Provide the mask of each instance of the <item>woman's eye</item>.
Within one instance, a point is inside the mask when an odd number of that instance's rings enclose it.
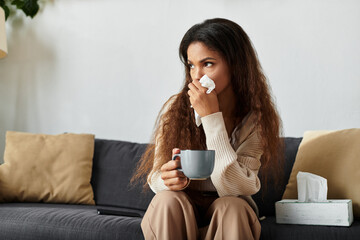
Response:
[[[194,65],[192,64],[188,64],[189,68],[192,69],[194,68]]]
[[[210,67],[214,64],[212,62],[205,62],[205,67]]]

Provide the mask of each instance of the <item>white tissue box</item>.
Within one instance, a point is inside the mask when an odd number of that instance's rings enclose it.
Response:
[[[315,225],[338,226],[350,226],[353,221],[353,217],[352,202],[350,199],[334,200],[327,200],[327,202],[300,202],[296,199],[284,199],[275,203],[276,219],[276,223],[285,224],[296,224]]]

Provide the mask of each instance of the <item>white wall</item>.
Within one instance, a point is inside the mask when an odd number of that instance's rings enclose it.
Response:
[[[207,18],[224,17],[235,21],[241,25],[252,39],[265,72],[269,78],[284,125],[284,136],[302,136],[304,131],[312,129],[340,129],[360,126],[360,2],[355,0],[279,0],[265,1],[241,0],[206,1],[136,0],[58,0],[43,9],[34,19],[24,18],[6,23],[9,55],[0,61],[0,153],[4,150],[6,130],[12,130],[39,133],[56,134],[64,132],[93,133],[99,138],[117,139],[140,142],[149,141],[156,116],[165,100],[180,89],[183,79],[183,70],[177,52],[181,38],[189,27]]]

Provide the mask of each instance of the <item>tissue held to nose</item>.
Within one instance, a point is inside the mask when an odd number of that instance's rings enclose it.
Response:
[[[305,172],[303,172],[299,171],[297,175],[297,179],[298,201],[301,202],[326,202],[327,200],[327,179],[317,175]]]
[[[216,89],[215,88],[215,84],[213,80],[206,75],[204,75],[199,81],[203,87],[207,88],[209,89],[205,92],[208,94],[210,94],[212,90]]]
[[[206,75],[204,75],[199,81],[203,87],[207,88],[209,89],[205,92],[208,94],[210,94],[215,88],[215,84],[213,80]],[[201,124],[201,118],[195,110],[194,108],[195,119],[196,125],[199,127]]]

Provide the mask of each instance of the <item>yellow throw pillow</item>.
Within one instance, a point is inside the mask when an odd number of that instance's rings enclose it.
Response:
[[[297,199],[297,181],[296,176],[299,171],[309,172],[323,177],[327,179],[328,189],[328,199],[351,199],[353,203],[354,217],[360,217],[360,133],[360,129],[345,129],[347,130],[329,131],[308,131],[304,133],[303,139],[299,147],[295,162],[282,199]]]
[[[4,157],[4,163],[0,167],[0,202],[41,202],[64,203],[82,204],[95,205],[92,187],[90,183],[94,150],[94,135],[88,134],[70,134],[50,135],[13,132],[10,131],[6,133],[6,143]]]

